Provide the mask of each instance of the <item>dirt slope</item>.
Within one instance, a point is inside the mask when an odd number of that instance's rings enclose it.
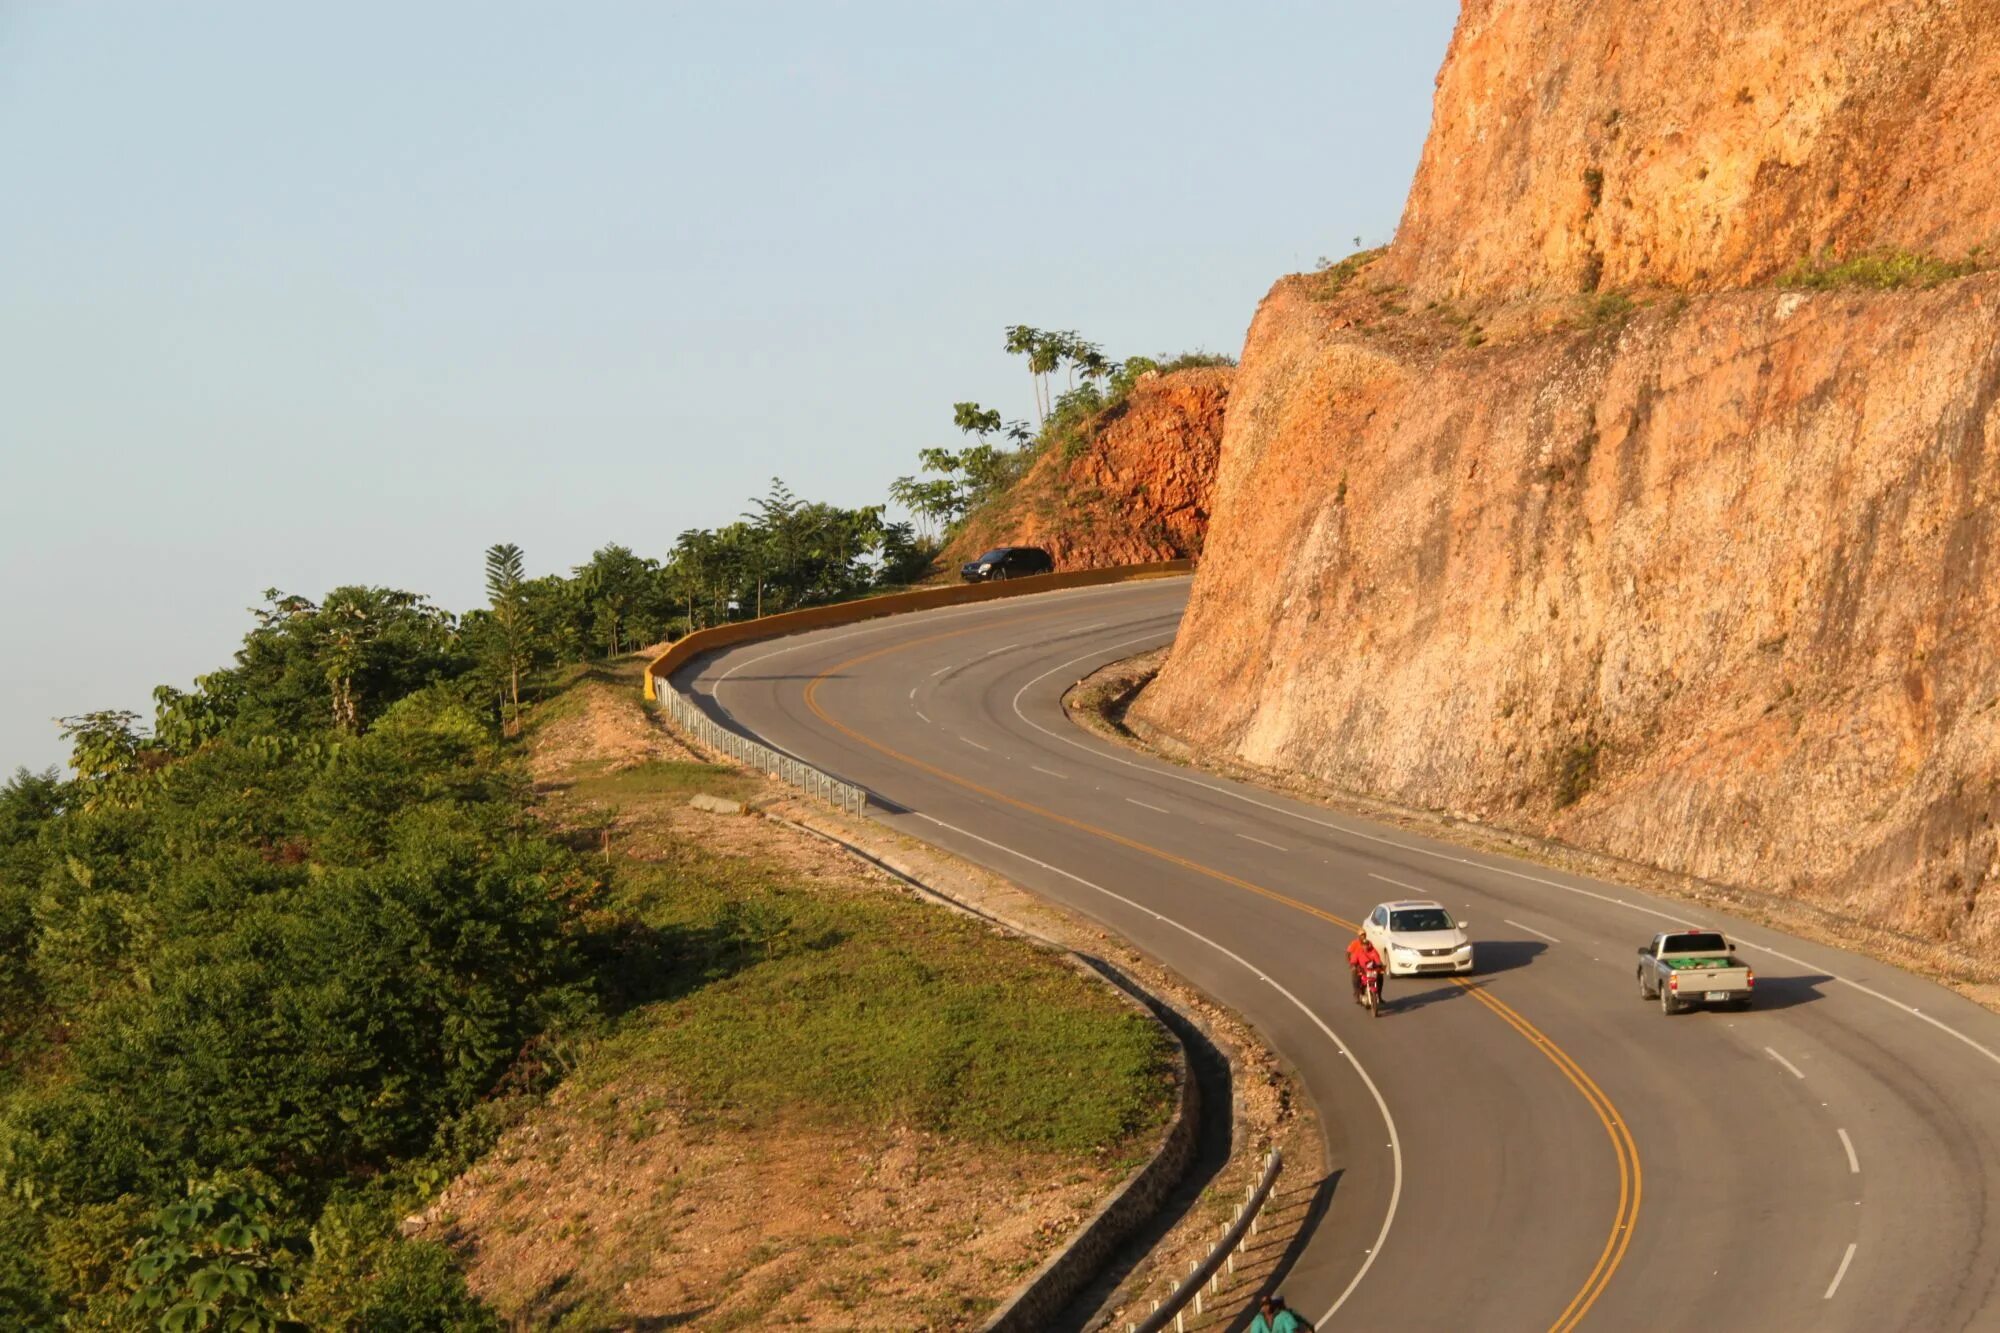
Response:
[[[940,557],[940,568],[953,574],[961,563],[998,544],[1039,545],[1051,551],[1058,569],[1081,569],[1199,556],[1205,539],[1233,369],[1205,366],[1140,379],[1124,404],[1105,413],[1076,452],[1047,449],[1011,494],[973,514]]]
[[[1574,296],[1582,265],[1601,263],[1601,279],[1753,284],[1825,239],[1962,245],[2000,230],[2000,174],[1986,168],[1992,108],[1951,99],[2000,75],[2000,8],[1697,3],[1668,20],[1629,4],[1538,6],[1469,4],[1441,78],[1434,130],[1397,244],[1341,287],[1326,274],[1282,280],[1257,312],[1234,389],[1211,536],[1179,643],[1136,714],[1201,746],[1409,803],[1557,836],[1649,864],[1793,895],[1872,922],[1989,949],[2000,941],[1994,821],[2000,809],[2000,273],[1920,289],[1663,293],[1639,310]],[[1705,43],[1775,108],[1830,88],[1794,170],[1733,165],[1721,145],[1766,151],[1692,54]],[[1562,210],[1610,106],[1626,108],[1623,158],[1603,158],[1605,209],[1579,230]],[[1906,171],[1887,170],[1896,145],[1922,145]]]

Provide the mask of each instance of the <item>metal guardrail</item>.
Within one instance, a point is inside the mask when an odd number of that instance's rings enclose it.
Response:
[[[865,815],[868,796],[864,789],[838,779],[817,768],[716,724],[672,684],[664,681],[656,696],[676,723],[707,748],[720,752],[834,805],[850,815]]]
[[[1225,1226],[1206,1259],[1190,1265],[1189,1273],[1163,1301],[1157,1301],[1145,1319],[1127,1325],[1127,1333],[1160,1333],[1171,1325],[1179,1333],[1185,1333],[1187,1316],[1190,1311],[1198,1317],[1204,1314],[1205,1297],[1217,1294],[1223,1273],[1234,1274],[1236,1252],[1246,1238],[1256,1233],[1260,1212],[1267,1201],[1282,1167],[1282,1152],[1274,1147],[1267,1157],[1260,1179],[1248,1190],[1244,1203],[1239,1206],[1231,1223]]]

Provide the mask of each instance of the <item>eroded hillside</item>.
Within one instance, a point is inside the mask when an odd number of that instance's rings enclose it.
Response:
[[[1059,569],[1080,569],[1199,556],[1206,537],[1233,370],[1225,366],[1204,366],[1141,377],[1124,401],[1082,427],[1075,446],[1051,441],[1016,487],[993,503],[973,513],[939,558],[948,571],[996,544],[1039,545],[1051,551]]]
[[[1623,5],[1555,8],[1469,4],[1440,80],[1433,132],[1398,240],[1386,255],[1279,283],[1256,315],[1233,393],[1210,541],[1178,644],[1137,715],[1203,747],[1373,794],[1563,838],[1665,868],[1792,895],[1878,924],[1988,947],[2000,941],[1994,818],[2000,814],[2000,529],[2000,274],[1978,274],[1977,240],[2000,241],[2000,175],[1974,169],[1995,142],[1968,90],[2000,69],[2000,5],[1845,7],[1699,4],[1663,26]],[[1736,167],[1719,150],[1761,97],[1816,127],[1793,158],[1768,156],[1768,137]],[[1908,285],[1864,290],[1836,263],[1799,290],[1764,281],[1824,243],[1911,248],[1854,276]],[[1604,129],[1620,107],[1628,160],[1587,186],[1576,149]],[[1709,85],[1764,51],[1747,104]],[[1883,164],[1899,141],[1924,147],[1893,179]],[[1683,76],[1697,48],[1728,52],[1718,67]]]

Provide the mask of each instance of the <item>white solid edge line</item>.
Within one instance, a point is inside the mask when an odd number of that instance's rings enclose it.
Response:
[[[1765,1050],[1771,1057],[1797,1078],[1804,1079],[1805,1075],[1791,1062],[1773,1048],[1766,1046]]]
[[[1508,919],[1503,918],[1503,923],[1537,936],[1553,944],[1559,944],[1560,940],[1548,934],[1533,927]]]
[[[1131,798],[1125,798],[1127,802],[1158,813],[1167,814],[1171,814],[1171,812],[1165,808],[1153,805]]]
[[[1097,649],[1062,664],[1024,684],[1013,698],[1013,711],[1027,725],[1049,737],[1111,762],[1138,769],[1164,779],[1191,784],[1264,810],[1300,820],[1354,838],[1536,884],[1619,906],[1654,918],[1678,924],[1684,922],[1686,914],[1673,914],[1509,867],[1418,846],[1254,798],[1244,792],[1120,756],[1054,732],[1027,717],[1019,705],[1024,694],[1041,680],[1110,649],[1157,639],[1151,633]],[[1812,970],[1919,1019],[1973,1049],[1996,1065],[2000,1065],[2000,1053],[1931,1015],[1844,975],[1775,950],[1738,939],[1740,947],[1771,955]]]
[[[1276,844],[1247,834],[1237,833],[1237,837],[1283,853],[1289,849]]]
[[[1326,1326],[1362,1281],[1381,1252],[1398,1210],[1403,1179],[1403,1167],[1399,1133],[1384,1097],[1364,1067],[1321,1016],[1288,989],[1239,954],[1195,930],[1132,899],[1013,848],[917,811],[916,817],[996,849],[1065,878],[1152,917],[1213,948],[1270,985],[1311,1021],[1352,1067],[1370,1093],[1387,1127],[1392,1155],[1392,1190],[1383,1223],[1359,1270],[1326,1313],[1313,1322],[1316,1327]]]
[[[1847,1247],[1839,1266],[1829,1286],[1824,1294],[1823,1299],[1831,1299],[1839,1287],[1858,1248],[1858,1242],[1850,1242]]]
[[[1859,1174],[1860,1166],[1857,1153],[1851,1138],[1845,1128],[1838,1128],[1837,1132],[1845,1151],[1851,1174]]]

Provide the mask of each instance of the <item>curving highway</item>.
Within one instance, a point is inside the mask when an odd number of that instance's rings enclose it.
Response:
[[[1172,639],[1188,587],[1175,579],[1010,599],[743,645],[691,663],[674,680],[722,721],[870,789],[884,823],[980,863],[1104,923],[1245,1016],[1296,1069],[1326,1126],[1329,1205],[1283,1290],[1321,1328],[1542,1330],[1670,1327],[1699,1310],[1719,1312],[1718,1327],[1781,1330],[2000,1329],[2000,1017],[1938,986],[1880,963],[1610,884],[1462,848],[1139,755],[1074,728],[1060,709],[1061,692],[1094,668]],[[1465,983],[1426,978],[1391,981],[1388,1012],[1372,1023],[1348,998],[1342,951],[1356,921],[1385,898],[1437,897],[1470,922],[1481,964]],[[1655,931],[1691,921],[1726,930],[1758,972],[1759,1009],[1667,1017],[1636,994],[1633,951]]]

